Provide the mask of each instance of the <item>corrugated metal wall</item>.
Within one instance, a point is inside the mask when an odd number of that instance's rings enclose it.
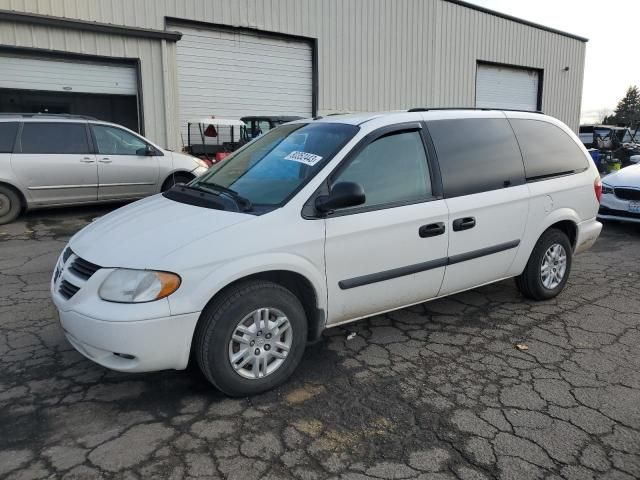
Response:
[[[475,73],[477,60],[525,66],[544,69],[543,110],[578,129],[585,49],[583,42],[441,0],[0,0],[0,8],[123,25],[164,29],[166,16],[310,37],[318,38],[319,95],[318,112],[384,110],[420,106],[473,106],[475,102]],[[141,40],[131,41],[109,39],[93,35],[83,41],[106,54],[149,55],[159,60],[146,70],[161,68],[161,50]],[[42,31],[43,43],[55,41],[58,48],[79,48],[78,44]],[[161,75],[151,94],[145,90],[145,105],[151,96],[159,104],[163,95]],[[15,27],[22,42],[33,33],[33,28]],[[166,53],[168,69],[175,68],[175,51]],[[5,33],[0,33],[0,43],[7,43]],[[175,73],[165,73],[165,79],[175,79]],[[143,84],[156,81],[143,78]]]

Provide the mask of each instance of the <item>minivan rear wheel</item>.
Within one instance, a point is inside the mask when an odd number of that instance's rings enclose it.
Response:
[[[283,383],[293,372],[301,360],[305,347],[307,335],[307,321],[304,309],[300,301],[292,292],[280,285],[272,282],[255,280],[233,286],[224,292],[209,305],[203,311],[194,339],[195,354],[200,368],[207,379],[228,396],[245,396],[267,391]]]
[[[572,246],[566,234],[560,230],[549,229],[539,239],[534,248],[524,271],[516,280],[516,284],[524,296],[536,300],[546,300],[557,296],[564,288],[569,277],[572,261]]]
[[[16,219],[22,210],[22,202],[19,195],[11,188],[0,184],[0,225],[9,223]]]

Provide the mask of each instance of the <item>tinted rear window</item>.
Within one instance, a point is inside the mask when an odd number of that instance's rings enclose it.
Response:
[[[85,124],[77,123],[70,123],[24,122],[21,136],[21,152],[27,154],[82,154],[90,152],[87,137]]]
[[[0,153],[12,153],[18,126],[18,122],[0,122]]]
[[[428,123],[429,132],[433,140],[441,170],[444,192],[446,197],[452,197],[499,189],[511,186],[520,185],[525,182],[522,157],[512,130],[506,119],[456,119],[433,121]]]
[[[580,171],[588,168],[588,160],[583,152],[572,138],[556,125],[546,122],[537,120],[511,119],[511,123],[515,132],[523,155],[527,179],[536,179]]]

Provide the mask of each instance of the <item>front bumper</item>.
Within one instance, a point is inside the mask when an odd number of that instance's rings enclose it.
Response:
[[[599,219],[620,221],[640,223],[640,213],[629,211],[629,207],[630,201],[621,199],[612,194],[603,195],[602,202],[598,214]]]
[[[86,357],[103,366],[117,371],[136,372],[145,372],[169,369],[185,369],[189,359],[192,336],[200,314],[194,313],[140,321],[108,321],[100,320],[72,311],[59,311],[60,321],[66,337],[73,347]]]
[[[598,214],[598,219],[620,221],[627,222],[640,223],[640,214],[627,211],[623,210],[613,209],[605,207],[601,207]]]
[[[99,287],[113,269],[100,267],[92,273],[84,269],[84,276],[71,266],[79,258],[67,247],[58,260],[50,286],[52,299],[59,312],[60,323],[69,342],[83,355],[101,365],[118,371],[139,372],[186,368],[189,359],[191,343],[200,312],[173,315],[166,298],[152,302],[131,304],[107,302],[101,299],[98,293]],[[62,287],[64,281],[73,286],[72,292]]]

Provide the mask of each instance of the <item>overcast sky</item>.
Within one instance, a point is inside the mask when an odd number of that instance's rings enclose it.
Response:
[[[467,0],[478,5],[588,38],[586,54],[585,77],[582,104],[582,123],[599,121],[604,111],[614,109],[619,99],[623,97],[628,87],[632,85],[640,86],[640,0]]]

